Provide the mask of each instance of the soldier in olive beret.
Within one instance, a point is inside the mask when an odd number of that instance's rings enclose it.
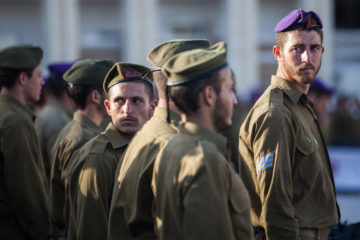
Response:
[[[329,228],[337,223],[340,217],[337,205],[333,175],[326,144],[311,102],[307,95],[310,85],[314,80],[320,68],[324,49],[322,44],[323,40],[322,23],[320,18],[315,12],[296,9],[279,21],[275,28],[275,45],[273,49],[274,56],[278,63],[277,73],[271,77],[271,84],[253,106],[241,127],[239,135],[240,167],[240,174],[249,191],[252,204],[252,224],[258,229],[256,239],[328,239]]]
[[[122,163],[116,170],[114,189],[111,204],[109,219],[108,239],[133,239],[138,238],[155,239],[154,226],[152,215],[152,209],[153,195],[151,189],[151,177],[153,170],[153,163],[160,149],[176,131],[175,125],[166,121],[167,114],[166,107],[166,77],[161,73],[160,69],[167,60],[178,53],[197,48],[205,48],[210,46],[208,40],[179,40],[172,40],[161,44],[152,49],[148,54],[148,61],[155,69],[153,76],[159,91],[159,103],[155,110],[153,117],[148,121],[132,140],[123,158]],[[176,121],[180,120],[179,114],[175,113],[176,107],[170,101],[171,119]]]
[[[233,105],[237,103],[234,93],[234,84],[231,71],[227,64],[226,45],[223,41],[208,48],[202,49],[196,49],[177,54],[166,62],[162,69],[162,73],[167,77],[170,96],[181,112],[182,123],[180,123],[178,133],[171,138],[163,148],[155,160],[152,187],[154,199],[157,238],[164,239],[253,239],[253,233],[250,221],[250,202],[246,188],[228,160],[228,152],[226,139],[218,133],[223,129],[231,124]]]
[[[63,76],[68,85],[67,89],[76,106],[77,109],[73,116],[73,120],[67,123],[60,133],[52,149],[52,166],[50,180],[50,188],[52,216],[51,220],[53,225],[54,233],[54,238],[66,237],[66,223],[68,219],[69,210],[65,205],[66,200],[65,195],[65,190],[68,180],[67,174],[69,161],[74,152],[88,141],[103,131],[99,126],[102,120],[107,114],[104,104],[104,100],[106,99],[106,95],[102,88],[103,81],[107,73],[114,64],[112,60],[102,60],[89,59],[76,62]]]
[[[112,121],[103,133],[94,138],[82,147],[72,158],[71,162],[78,163],[76,167],[72,168],[72,172],[69,179],[69,194],[70,210],[71,214],[69,228],[69,239],[82,239],[86,240],[97,239],[107,239],[107,226],[109,215],[110,204],[112,197],[115,172],[116,167],[121,164],[122,156],[129,142],[135,134],[152,115],[154,107],[153,94],[153,88],[151,75],[143,76],[151,70],[143,66],[130,63],[121,62],[115,64],[108,73],[105,78],[103,84],[104,91],[108,92],[108,97],[105,102],[108,113],[111,117]]]
[[[0,51],[0,83],[1,87],[0,102],[0,212],[0,239],[49,239],[50,231],[48,184],[39,146],[35,132],[33,122],[35,118],[34,113],[25,105],[29,102],[35,102],[39,100],[41,87],[44,82],[41,76],[41,67],[40,62],[44,53],[41,48],[30,45],[18,45],[6,48]]]

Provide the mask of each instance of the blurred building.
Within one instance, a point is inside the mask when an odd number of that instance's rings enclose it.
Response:
[[[217,41],[227,41],[229,48],[229,57],[231,66],[238,77],[238,91],[240,98],[247,99],[252,89],[266,86],[276,69],[276,62],[272,55],[272,47],[274,43],[274,28],[277,22],[292,9],[299,8],[315,10],[321,17],[324,23],[325,49],[320,77],[330,85],[335,86],[345,92],[360,92],[360,81],[356,78],[360,77],[360,21],[359,17],[360,3],[356,0],[238,0],[0,0],[0,48],[17,43],[32,43],[42,46],[45,50],[44,66],[47,62],[71,61],[84,58],[111,58],[116,61],[130,61],[147,65],[146,54],[155,45],[166,40],[177,38],[207,38],[213,43]]]

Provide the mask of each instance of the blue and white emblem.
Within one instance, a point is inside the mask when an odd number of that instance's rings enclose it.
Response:
[[[259,158],[256,162],[256,171],[258,172],[265,169],[270,167],[273,166],[274,153],[273,152],[268,154],[263,157]]]

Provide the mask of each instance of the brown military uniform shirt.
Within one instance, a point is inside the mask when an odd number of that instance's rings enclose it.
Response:
[[[69,173],[69,199],[70,217],[68,239],[82,239],[86,240],[97,239],[107,239],[107,227],[110,205],[114,182],[115,170],[128,144],[128,142],[122,135],[118,129],[117,130],[111,122],[104,132],[92,139],[75,153],[70,162],[76,164]]]
[[[152,186],[155,198],[156,226],[158,239],[242,239],[250,240],[254,238],[250,220],[250,204],[248,192],[240,179],[224,156],[226,152],[226,139],[222,136],[193,123],[188,122],[180,126],[180,133],[176,134],[165,146],[155,160]]]
[[[51,150],[60,132],[63,128],[72,118],[73,112],[65,104],[60,101],[55,99],[51,99],[47,105],[40,113],[36,119],[35,124],[35,129],[39,142],[45,168],[48,179],[50,179],[51,165]]]
[[[241,155],[240,168],[240,174],[249,191],[252,204],[251,216],[253,225],[264,228],[267,239],[298,239],[300,228],[313,228],[322,229],[335,225],[338,221],[339,217],[335,194],[334,182],[327,149],[316,117],[312,109],[312,105],[307,96],[297,89],[290,82],[273,75],[271,84],[250,111],[240,130],[239,150]]]
[[[31,110],[14,98],[6,95],[0,95],[0,239],[48,239],[50,235],[49,200],[47,191],[48,187],[47,180],[36,135],[33,124],[34,116]]]
[[[176,133],[176,129],[173,124],[167,123],[166,116],[167,116],[166,109],[157,107],[152,118],[139,130],[130,143],[123,159],[122,164],[118,166],[116,173],[114,191],[110,211],[108,239],[155,239],[154,226],[152,211],[153,194],[151,188],[151,183],[153,168],[153,164],[157,155],[166,142]],[[171,113],[172,119],[179,121],[180,117],[176,113]]]
[[[87,117],[85,115],[75,112],[73,118],[63,129],[60,133],[53,147],[52,152],[53,163],[50,181],[50,191],[52,215],[51,221],[54,226],[54,229],[65,230],[65,223],[67,220],[65,215],[64,217],[64,211],[67,212],[64,208],[65,200],[65,188],[67,184],[66,169],[69,160],[74,152],[81,147],[92,138],[101,132],[103,130]]]

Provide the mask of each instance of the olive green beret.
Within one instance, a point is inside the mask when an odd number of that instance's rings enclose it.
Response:
[[[0,51],[0,67],[11,69],[28,69],[33,68],[40,64],[40,62],[43,56],[43,52],[41,48],[36,46],[30,45],[17,45],[9,47],[8,47]]]
[[[163,67],[162,72],[168,79],[167,85],[170,86],[179,85],[201,78],[205,77],[227,65],[227,50],[225,42],[219,42],[208,48],[202,49],[196,49],[180,53],[176,55],[167,61]]]
[[[85,86],[92,85],[98,83],[102,83],[106,75],[113,65],[114,65],[114,61],[107,59],[105,60],[89,59],[79,61],[72,65],[72,66],[63,76],[64,80],[70,84]]]
[[[144,66],[125,62],[119,62],[114,65],[113,66],[107,74],[104,80],[103,84],[103,88],[105,92],[108,92],[111,87],[121,82],[138,81],[142,81],[152,86],[153,79],[152,78],[152,74],[148,74],[151,70],[148,68]]]
[[[159,45],[154,48],[148,53],[147,58],[148,62],[154,67],[156,67],[161,68],[164,64],[165,62],[178,53],[198,48],[207,48],[211,45],[210,44],[208,40],[200,40],[196,39],[192,40],[179,39],[177,40],[173,40],[165,42]]]

